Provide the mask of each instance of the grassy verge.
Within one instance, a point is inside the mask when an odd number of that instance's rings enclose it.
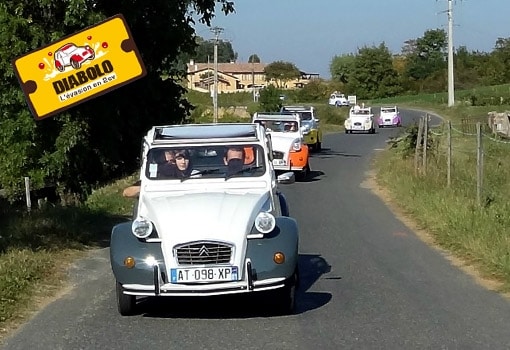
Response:
[[[401,103],[414,108],[432,111],[441,115],[452,122],[453,128],[451,135],[452,147],[451,185],[447,184],[447,130],[442,126],[431,131],[426,172],[416,172],[414,161],[414,146],[409,128],[406,135],[389,150],[378,156],[376,163],[378,183],[389,191],[394,201],[421,227],[431,234],[436,243],[478,270],[483,277],[498,281],[500,285],[498,289],[503,292],[510,292],[510,218],[508,214],[510,207],[508,199],[510,195],[510,141],[498,139],[489,133],[484,133],[482,144],[484,154],[482,180],[480,189],[481,197],[477,196],[477,139],[472,133],[462,131],[461,120],[472,117],[486,117],[488,112],[494,110],[510,110],[510,106],[474,107],[461,104],[453,108],[433,104],[401,101]]]
[[[65,285],[67,269],[74,260],[84,255],[88,249],[107,247],[109,243],[109,235],[113,225],[130,217],[132,210],[132,200],[121,197],[122,189],[134,181],[132,177],[114,183],[93,193],[86,204],[80,207],[62,207],[49,205],[41,209],[33,210],[29,213],[22,207],[16,208],[6,202],[0,202],[0,226],[2,230],[0,234],[0,340],[21,323],[43,304],[57,294]]]

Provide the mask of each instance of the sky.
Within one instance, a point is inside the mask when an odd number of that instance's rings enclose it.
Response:
[[[247,62],[250,54],[257,54],[263,63],[267,64],[276,61],[287,61],[295,64],[298,69],[307,73],[318,73],[324,79],[330,78],[329,66],[334,57],[346,54],[356,54],[359,48],[377,46],[384,42],[392,53],[400,53],[406,40],[421,38],[428,29],[443,29],[448,32],[448,0],[256,0],[234,0],[236,12],[226,16],[218,10],[210,26],[223,28],[219,38],[230,42],[238,57],[237,62]],[[510,0],[453,0],[453,47],[465,46],[470,51],[492,52],[497,38],[510,38],[510,22],[508,18],[510,11]],[[207,39],[213,39],[214,35],[210,29],[198,23],[195,28],[197,35]]]

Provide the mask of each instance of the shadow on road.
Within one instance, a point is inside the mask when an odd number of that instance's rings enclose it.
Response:
[[[312,154],[312,158],[328,159],[328,158],[337,157],[361,157],[361,155],[359,154],[355,154],[344,152],[334,151],[330,149],[324,147],[320,153],[314,153]]]
[[[266,292],[225,296],[201,297],[172,297],[146,298],[139,301],[139,309],[143,317],[166,318],[178,318],[223,319],[227,318],[238,319],[277,316],[269,301],[273,294]],[[300,283],[296,293],[296,309],[294,314],[300,314],[321,307],[331,301],[331,294],[326,292],[314,292],[308,291],[322,275],[330,271],[330,265],[319,255],[305,255],[299,255]]]

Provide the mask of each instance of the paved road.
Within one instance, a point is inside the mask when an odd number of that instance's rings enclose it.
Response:
[[[384,129],[373,135],[332,134],[325,138],[323,151],[311,160],[313,179],[282,187],[291,203],[291,214],[298,218],[301,231],[300,267],[303,281],[298,296],[298,310],[294,316],[272,317],[262,298],[210,298],[167,300],[162,304],[146,303],[144,314],[131,317],[120,317],[117,312],[107,249],[95,252],[89,259],[80,262],[71,273],[76,288],[44,309],[5,344],[4,349],[244,349],[510,349],[510,302],[476,284],[473,279],[451,265],[441,253],[426,246],[410,229],[403,225],[364,184],[372,156],[396,130]],[[407,111],[403,117],[407,123],[419,114]]]

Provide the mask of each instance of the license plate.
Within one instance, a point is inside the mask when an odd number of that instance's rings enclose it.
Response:
[[[273,159],[273,164],[276,165],[286,165],[286,161],[282,159]]]
[[[238,267],[232,266],[226,266],[224,267],[193,268],[179,268],[170,270],[170,279],[171,283],[179,283],[202,282],[210,282],[233,281],[238,281]]]

